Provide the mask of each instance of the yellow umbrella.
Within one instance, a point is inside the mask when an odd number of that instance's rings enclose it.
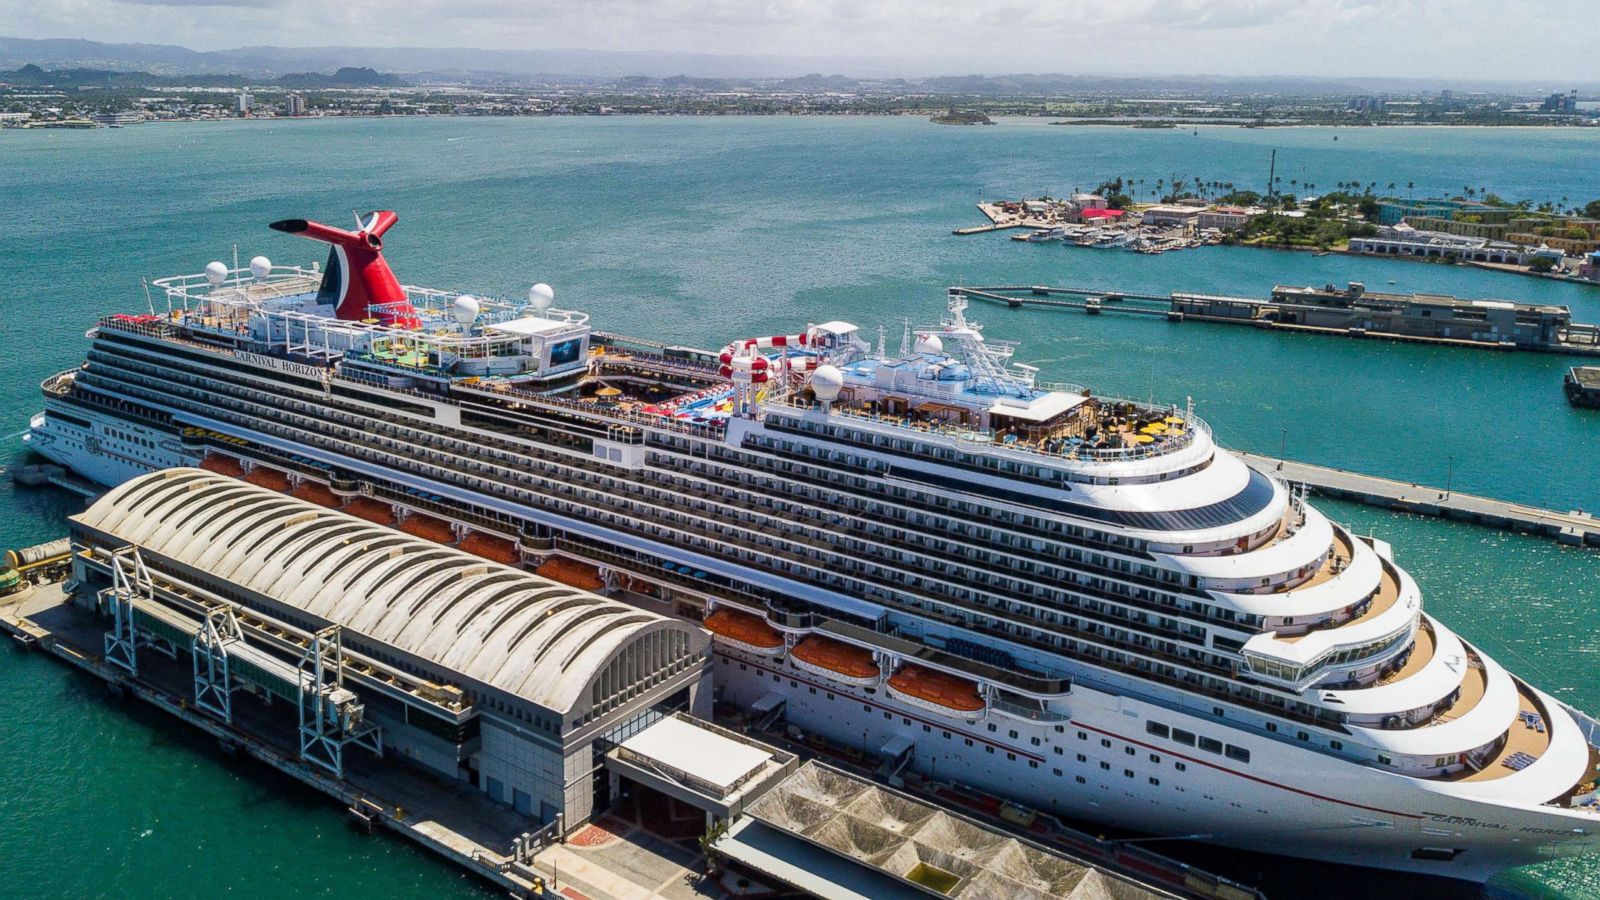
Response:
[[[1155,439],[1153,436],[1142,434],[1136,436],[1135,439],[1138,443],[1144,444],[1153,443]]]
[[[608,387],[603,387],[596,391],[596,396],[607,397],[613,397],[621,395],[622,391],[618,388],[607,386]]]
[[[1181,425],[1183,422],[1182,418],[1175,416],[1170,416],[1165,418],[1164,422],[1175,425]]]

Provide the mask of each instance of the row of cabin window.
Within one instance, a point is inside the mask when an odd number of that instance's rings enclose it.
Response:
[[[1198,736],[1191,732],[1148,720],[1146,726],[1147,733],[1190,746],[1197,746],[1203,750],[1225,756],[1230,759],[1244,763],[1250,763],[1250,751],[1232,744],[1226,744],[1213,738]]]

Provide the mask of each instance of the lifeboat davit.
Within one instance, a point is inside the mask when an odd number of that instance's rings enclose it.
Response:
[[[552,556],[535,570],[536,575],[573,587],[590,591],[597,591],[604,587],[598,568],[591,564],[558,556]]]
[[[397,522],[397,517],[393,508],[389,504],[367,497],[357,497],[350,500],[345,506],[343,511],[358,518],[384,526],[394,526]]]
[[[870,650],[819,635],[810,635],[795,645],[789,657],[797,667],[834,680],[862,686],[875,686],[882,672]]]
[[[434,517],[419,513],[413,513],[400,524],[400,530],[408,534],[443,544],[452,544],[455,540],[454,532],[448,522]]]
[[[489,560],[507,565],[515,565],[520,561],[516,542],[483,532],[471,531],[458,545],[459,549]]]
[[[252,468],[244,478],[247,482],[279,492],[287,492],[291,489],[287,474],[279,470],[259,465]]]
[[[720,607],[707,616],[703,624],[713,635],[714,639],[746,651],[766,656],[778,656],[784,651],[784,637],[761,617],[729,607]]]
[[[342,499],[333,493],[328,486],[320,482],[312,480],[305,480],[291,492],[293,497],[331,509],[339,508],[342,504]]]
[[[207,453],[200,463],[200,468],[219,474],[242,479],[246,474],[242,465],[239,460],[233,457],[216,453]]]
[[[980,718],[987,706],[979,692],[977,683],[948,673],[913,664],[904,664],[890,677],[888,683],[892,693],[903,702],[944,715],[969,720]]]

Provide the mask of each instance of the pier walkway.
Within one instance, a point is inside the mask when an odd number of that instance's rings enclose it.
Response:
[[[1303,484],[1320,495],[1394,510],[1438,517],[1520,532],[1553,537],[1562,544],[1577,546],[1600,546],[1600,522],[1590,513],[1578,510],[1563,513],[1424,485],[1415,484],[1339,469],[1234,451],[1252,467],[1295,484]]]

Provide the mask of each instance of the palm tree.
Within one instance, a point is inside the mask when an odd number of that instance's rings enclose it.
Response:
[[[1408,192],[1408,198],[1412,196],[1412,193],[1414,189],[1414,181],[1408,181],[1406,185]]]

